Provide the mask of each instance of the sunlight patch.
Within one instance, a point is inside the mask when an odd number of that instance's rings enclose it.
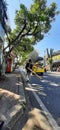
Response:
[[[26,87],[25,89],[29,91],[39,91],[37,90],[32,88]]]
[[[39,92],[39,94],[43,96],[47,96],[46,93],[42,92]]]
[[[50,81],[46,80],[42,80],[41,82],[45,82],[48,83]]]
[[[58,86],[60,85],[52,82],[51,81],[50,85],[57,86]]]

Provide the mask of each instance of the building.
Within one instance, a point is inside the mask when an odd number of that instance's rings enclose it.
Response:
[[[60,65],[60,50],[59,50],[55,52],[53,52],[52,59],[52,66],[54,70],[54,67],[56,71],[59,67]]]
[[[51,58],[46,57],[48,58],[45,57],[46,61],[46,66],[45,66],[47,70],[50,70],[50,64],[48,64],[48,59],[52,59],[52,64],[51,62],[52,70],[53,71],[58,71],[58,69],[60,66],[60,50],[57,51],[52,53],[52,54]]]
[[[3,73],[4,73],[5,69],[3,69],[4,63],[5,65],[4,60],[3,50],[4,46],[4,39],[5,33],[2,27],[1,22],[0,25],[0,74]]]

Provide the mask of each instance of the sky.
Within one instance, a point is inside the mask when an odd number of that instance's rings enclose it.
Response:
[[[60,50],[60,15],[59,15],[57,16],[56,16],[55,20],[52,24],[52,28],[51,29],[45,36],[43,40],[42,40],[34,46],[35,50],[37,50],[38,51],[40,56],[44,56],[46,52],[46,49],[47,47],[50,52],[50,48],[54,49],[54,51]],[[27,8],[29,8],[33,1],[31,0],[11,0],[13,1],[9,0],[4,0],[7,2],[8,6],[7,5],[8,9],[9,23],[12,29],[16,28],[15,27],[14,21],[15,15],[15,11],[18,10],[19,10],[19,4],[23,3],[24,4],[25,4]],[[56,2],[57,6],[57,10],[60,10],[60,0],[47,0],[47,4],[49,5],[53,2]]]

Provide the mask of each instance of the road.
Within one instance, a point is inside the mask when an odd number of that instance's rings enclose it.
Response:
[[[41,80],[37,78],[37,77],[33,75],[31,78],[31,83],[29,84],[29,88],[25,88],[30,91],[28,91],[28,92],[32,106],[36,108],[40,108],[44,110],[42,111],[45,111],[45,115],[47,111],[49,114],[49,116],[48,117],[52,125],[54,125],[57,129],[57,125],[58,126],[60,130],[60,75],[55,73],[46,73],[43,75],[43,79]]]

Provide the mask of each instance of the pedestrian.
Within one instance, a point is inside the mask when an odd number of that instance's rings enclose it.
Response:
[[[31,71],[33,66],[32,61],[30,58],[29,60],[26,64],[25,68],[27,73],[28,79],[27,77],[27,81],[30,81],[31,77],[31,73],[33,73]],[[30,71],[30,69],[31,69],[31,70]]]

